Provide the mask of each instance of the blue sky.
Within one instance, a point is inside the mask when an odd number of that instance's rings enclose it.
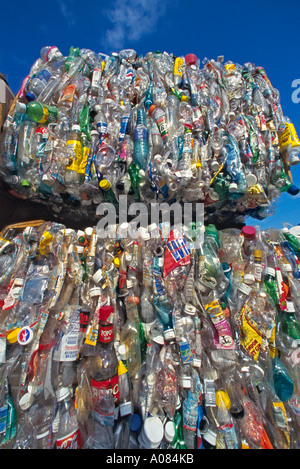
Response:
[[[47,45],[56,45],[65,56],[71,46],[90,49],[108,54],[126,48],[134,48],[140,56],[155,50],[171,52],[178,56],[193,52],[202,60],[206,57],[210,59],[222,55],[228,60],[242,64],[251,62],[264,67],[274,87],[279,89],[283,111],[291,119],[300,135],[300,103],[292,102],[293,80],[300,80],[300,49],[299,45],[300,7],[299,0],[272,1],[264,0],[241,1],[223,0],[192,0],[181,2],[177,0],[93,0],[86,1],[72,0],[33,1],[1,0],[1,25],[0,72],[5,74],[12,89],[16,93],[34,61],[39,57],[40,49]],[[276,214],[260,224],[264,227],[277,226],[281,227],[283,222],[294,224],[300,223],[299,209],[300,203],[300,193],[296,198],[283,193],[280,199]],[[294,183],[300,187],[300,164],[292,170]],[[257,223],[253,219],[248,219],[248,224]]]

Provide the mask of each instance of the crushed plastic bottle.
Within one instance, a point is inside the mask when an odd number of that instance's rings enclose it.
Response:
[[[300,243],[296,236],[290,237],[293,247],[289,244],[289,234],[298,232],[291,228],[260,230],[258,226],[219,230],[212,224],[203,227],[204,236],[199,247],[195,246],[190,231],[163,223],[140,228],[136,237],[128,224],[109,227],[114,236],[104,238],[92,226],[76,231],[54,222],[42,222],[35,226],[4,232],[0,243],[1,359],[0,448],[41,449],[184,449],[299,449],[299,374],[300,338],[298,253]],[[249,262],[255,265],[249,286]],[[175,248],[182,252],[182,256],[172,257]]]
[[[24,198],[47,204],[57,216],[80,220],[85,217],[94,222],[97,207],[104,199],[114,203],[119,201],[126,185],[126,194],[134,194],[134,200],[149,204],[150,199],[157,197],[168,202],[204,202],[207,220],[220,224],[238,213],[241,220],[247,217],[262,219],[271,215],[282,192],[295,195],[300,191],[293,183],[291,170],[299,161],[300,142],[294,125],[281,109],[278,92],[272,85],[263,67],[251,63],[239,64],[232,61],[200,59],[194,54],[176,57],[171,53],[151,52],[139,57],[134,50],[128,55],[128,49],[108,55],[72,46],[65,57],[56,47],[42,47],[40,56],[32,66],[22,84],[18,97],[5,122],[1,139],[1,178]],[[36,154],[33,149],[37,126],[42,126],[49,134]]]

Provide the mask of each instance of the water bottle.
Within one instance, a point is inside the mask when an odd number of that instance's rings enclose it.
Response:
[[[132,157],[134,162],[142,169],[145,171],[147,167],[149,149],[148,136],[148,130],[146,120],[146,114],[144,109],[140,107],[137,110],[137,118],[135,131],[134,138],[134,144],[133,153]]]
[[[56,449],[81,449],[81,438],[74,401],[69,388],[60,387],[56,393],[58,407],[56,417],[53,423],[55,433],[56,445]]]

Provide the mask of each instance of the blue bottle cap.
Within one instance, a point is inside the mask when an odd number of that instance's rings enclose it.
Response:
[[[297,186],[293,185],[288,189],[289,190],[287,191],[290,195],[294,196],[298,194],[299,192],[299,188]]]
[[[131,418],[130,423],[130,430],[134,432],[138,432],[140,430],[142,422],[141,419],[140,415],[136,413],[134,413]]]
[[[32,92],[28,92],[25,96],[27,100],[28,101],[30,102],[35,100],[35,96]]]

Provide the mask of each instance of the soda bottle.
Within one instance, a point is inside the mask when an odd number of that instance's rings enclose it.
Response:
[[[57,121],[58,115],[58,111],[56,106],[49,106],[45,104],[35,101],[26,104],[22,103],[18,103],[16,110],[18,112],[24,113],[33,121],[38,123],[43,124],[53,123]]]

